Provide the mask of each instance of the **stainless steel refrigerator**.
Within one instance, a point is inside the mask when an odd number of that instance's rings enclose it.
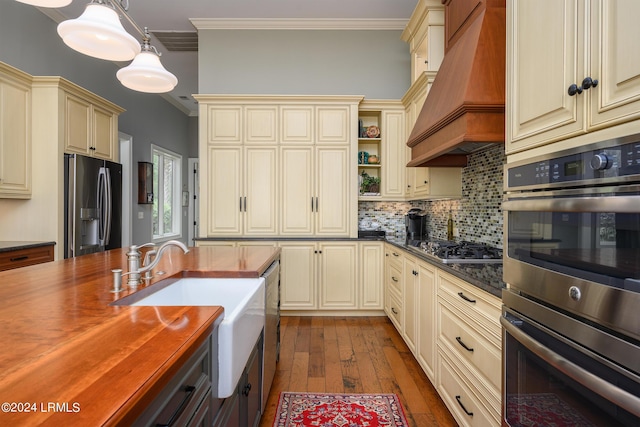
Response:
[[[73,257],[122,247],[122,165],[117,163],[75,154],[65,154],[65,200],[65,258]]]

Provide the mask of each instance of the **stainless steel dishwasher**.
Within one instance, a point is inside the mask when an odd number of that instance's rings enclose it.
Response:
[[[265,315],[266,313],[265,321],[263,345],[263,360],[262,397],[262,413],[264,411],[269,393],[275,374],[276,368],[276,364],[279,358],[280,340],[280,265],[278,260],[273,262],[263,275],[265,279]]]

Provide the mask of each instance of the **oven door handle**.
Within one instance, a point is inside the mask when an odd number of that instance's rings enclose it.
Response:
[[[502,209],[506,211],[533,211],[566,212],[623,213],[637,213],[640,209],[640,196],[630,196],[593,197],[549,198],[508,200],[502,203]]]
[[[502,315],[500,321],[505,330],[532,352],[561,372],[606,399],[636,416],[640,416],[640,398],[608,382],[586,370],[554,352],[521,330]]]

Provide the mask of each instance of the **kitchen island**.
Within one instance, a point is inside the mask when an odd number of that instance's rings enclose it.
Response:
[[[0,318],[3,324],[0,337],[4,345],[0,352],[0,400],[3,404],[0,420],[1,425],[104,425],[131,424],[167,384],[178,370],[208,337],[223,318],[223,307],[136,307],[111,304],[134,292],[126,289],[118,293],[111,292],[113,285],[112,269],[119,268],[126,270],[126,248],[0,272]],[[157,282],[171,277],[259,277],[279,255],[279,249],[266,247],[220,248],[192,248],[187,255],[177,248],[171,247],[166,252],[155,270],[166,272],[139,286],[137,292],[144,292]]]

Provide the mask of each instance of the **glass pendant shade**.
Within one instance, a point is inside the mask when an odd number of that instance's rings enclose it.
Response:
[[[130,89],[141,92],[152,93],[163,93],[171,91],[177,84],[177,78],[163,67],[157,54],[151,51],[141,51],[134,59],[130,65],[119,70],[116,74],[122,85]]]
[[[40,7],[55,8],[62,7],[66,6],[70,4],[72,0],[16,0],[16,1],[34,6]]]
[[[61,22],[56,29],[66,45],[77,51],[86,55],[105,60],[120,61],[127,61],[133,59],[141,50],[140,43],[124,29],[116,11],[105,5],[92,3],[87,5],[83,14],[77,18]]]

